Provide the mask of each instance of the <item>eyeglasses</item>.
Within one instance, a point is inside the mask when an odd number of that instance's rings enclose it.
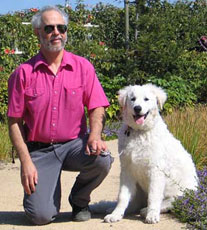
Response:
[[[47,34],[49,34],[53,32],[56,26],[58,28],[56,29],[60,32],[58,33],[64,34],[67,30],[67,26],[62,24],[57,24],[59,25],[45,25],[44,30]]]

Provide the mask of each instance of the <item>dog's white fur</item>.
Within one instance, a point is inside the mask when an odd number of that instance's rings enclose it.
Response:
[[[182,195],[185,189],[197,190],[198,180],[195,167],[190,154],[186,151],[178,140],[174,138],[167,128],[159,113],[159,108],[162,108],[167,98],[166,93],[160,88],[151,84],[147,84],[142,86],[137,85],[133,86],[128,86],[120,90],[118,99],[123,111],[123,124],[121,128],[118,141],[121,166],[120,187],[117,206],[113,212],[104,218],[104,222],[115,222],[122,219],[126,210],[131,211],[139,210],[147,223],[157,223],[160,219],[160,213],[166,212],[170,210],[175,197]],[[136,114],[135,107],[139,108]],[[142,116],[142,119],[137,118]]]

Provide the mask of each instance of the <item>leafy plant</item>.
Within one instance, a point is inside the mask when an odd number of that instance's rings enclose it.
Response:
[[[173,207],[172,211],[177,218],[183,222],[187,223],[188,225],[188,229],[192,229],[201,230],[207,229],[207,220],[206,216],[207,210],[207,169],[205,168],[202,170],[198,171],[199,183],[198,190],[196,191],[186,190],[183,196],[176,199],[174,203],[173,202]]]

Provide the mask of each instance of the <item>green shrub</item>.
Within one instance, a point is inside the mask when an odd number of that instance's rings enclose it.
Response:
[[[207,93],[206,89],[207,85],[206,70],[206,52],[201,53],[194,50],[201,35],[207,34],[207,24],[206,20],[207,14],[207,6],[203,0],[191,1],[177,1],[172,4],[166,1],[156,0],[148,0],[138,1],[138,8],[139,18],[137,23],[135,19],[136,15],[136,4],[130,5],[130,11],[129,50],[125,50],[124,9],[120,9],[111,5],[104,5],[100,3],[90,10],[79,0],[74,11],[68,7],[58,6],[65,9],[70,16],[70,22],[68,32],[68,41],[66,49],[85,57],[91,61],[94,65],[98,76],[111,103],[111,107],[106,111],[110,119],[117,119],[119,112],[116,96],[117,91],[125,85],[134,84],[143,84],[150,81],[164,88],[168,94],[168,101],[164,108],[169,111],[176,107],[187,106],[202,102],[206,104]],[[23,25],[22,22],[30,22],[32,15],[38,10],[34,9],[29,9],[24,11],[0,16],[0,95],[0,116],[2,117],[6,114],[7,100],[6,83],[11,72],[21,63],[27,60],[38,52],[39,48],[39,43],[33,32],[31,25]],[[100,27],[87,28],[83,27],[87,22]],[[14,54],[16,47],[24,53],[20,55]],[[138,29],[138,36],[137,41],[135,38],[135,29]]]
[[[168,98],[168,99],[164,106],[165,111],[170,112],[172,112],[173,108],[176,108],[184,106],[193,106],[197,101],[197,96],[193,90],[190,83],[186,80],[181,77],[174,75],[169,75],[168,78],[164,79],[153,77],[150,78],[149,81],[150,82],[161,87],[166,91]]]

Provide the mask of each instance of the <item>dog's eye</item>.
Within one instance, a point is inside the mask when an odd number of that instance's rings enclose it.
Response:
[[[146,96],[144,99],[144,101],[148,101],[149,100]]]
[[[132,97],[131,100],[131,101],[135,101],[136,99],[136,97]]]

